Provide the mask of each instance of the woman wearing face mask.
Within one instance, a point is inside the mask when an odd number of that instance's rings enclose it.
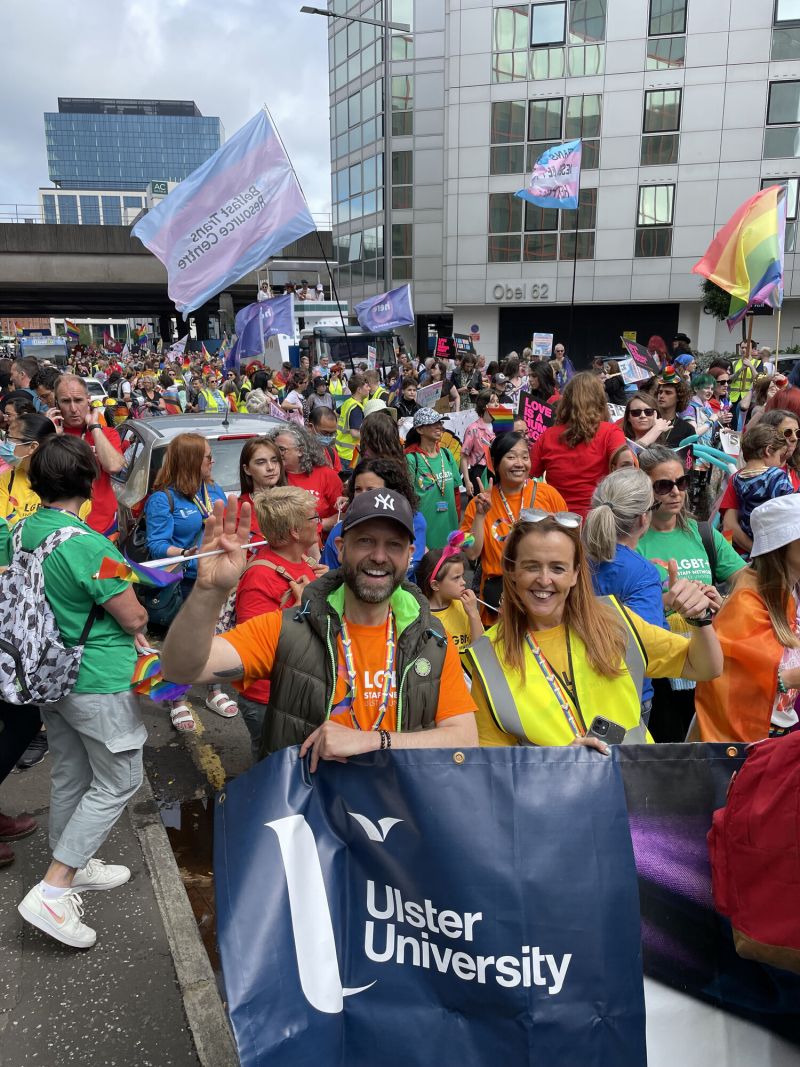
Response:
[[[489,452],[494,478],[489,480],[489,488],[481,492],[471,500],[465,511],[460,528],[474,537],[474,543],[463,550],[468,559],[481,559],[481,582],[479,598],[491,607],[482,609],[482,617],[487,625],[493,621],[502,590],[502,557],[505,543],[512,527],[524,510],[534,507],[549,512],[566,511],[566,505],[560,493],[552,487],[531,477],[531,463],[528,442],[522,434],[512,432],[496,435],[492,440]]]
[[[594,597],[580,534],[581,516],[570,512],[551,513],[533,508],[523,512],[506,540],[502,557],[503,593],[499,622],[465,652],[463,661],[472,677],[472,696],[476,703],[480,745],[488,746],[538,745],[543,746],[584,745],[608,753],[606,743],[587,734],[596,716],[609,719],[625,730],[628,743],[651,741],[642,718],[641,693],[645,667],[653,677],[674,674],[693,679],[709,679],[719,675],[723,659],[709,618],[707,595],[691,581],[675,581],[670,591],[670,605],[694,626],[690,640],[655,626],[619,606],[615,600]]]
[[[284,470],[281,454],[276,444],[269,437],[259,436],[248,441],[242,449],[239,462],[240,485],[241,491],[237,504],[237,518],[244,503],[251,504],[251,540],[262,540],[261,532],[253,500],[254,495],[261,490],[288,484]]]
[[[40,499],[30,486],[29,477],[30,459],[44,440],[56,433],[56,428],[49,418],[40,414],[27,414],[18,417],[9,431],[6,440],[0,443],[0,458],[11,468],[0,476],[0,515],[11,527],[19,521],[26,518],[40,507]],[[92,504],[86,503],[83,509],[82,519],[89,511]]]
[[[707,594],[715,609],[721,605],[721,598],[713,586],[730,580],[745,564],[722,534],[705,523],[701,526],[688,514],[686,504],[689,479],[678,455],[663,445],[657,445],[640,453],[640,465],[651,479],[656,506],[651,515],[650,529],[639,540],[637,551],[655,564],[666,587],[675,580],[687,580],[707,586]],[[685,740],[694,712],[694,684],[674,677],[655,683],[651,725],[651,730],[655,739],[662,742],[679,742]],[[686,626],[680,615],[670,611],[666,594],[667,625],[676,633],[686,633]]]

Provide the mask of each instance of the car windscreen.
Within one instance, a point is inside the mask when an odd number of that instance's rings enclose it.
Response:
[[[227,493],[240,491],[239,466],[239,457],[247,439],[237,437],[229,439],[211,439],[209,442],[214,460],[212,475],[215,482]],[[162,466],[166,450],[166,443],[154,446],[152,453],[150,476],[150,489],[158,471]]]

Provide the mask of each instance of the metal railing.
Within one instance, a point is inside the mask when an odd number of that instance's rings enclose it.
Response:
[[[49,220],[52,225],[53,220],[46,219],[41,204],[34,204],[0,203],[0,224],[46,224]],[[312,212],[312,217],[319,230],[331,230],[331,212]],[[128,209],[134,215],[139,213]],[[84,224],[79,222],[69,224]],[[92,225],[98,225],[94,221]],[[57,223],[63,220],[56,220]]]

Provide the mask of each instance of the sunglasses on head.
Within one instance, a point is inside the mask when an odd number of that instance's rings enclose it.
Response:
[[[580,527],[582,520],[581,516],[575,513],[569,512],[551,512],[534,508],[522,510],[519,517],[519,522],[534,523],[538,523],[550,518],[554,519],[561,526],[568,529],[574,529]]]
[[[634,409],[630,409],[629,415],[632,417],[646,416],[649,417],[655,414],[655,409],[650,407],[643,407],[645,408]]]
[[[689,483],[689,479],[688,475],[683,475],[676,480],[664,479],[658,479],[653,484],[653,490],[656,495],[663,496],[667,495],[676,487],[681,493],[687,490]]]

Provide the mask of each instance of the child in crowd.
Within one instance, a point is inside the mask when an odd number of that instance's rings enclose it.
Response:
[[[753,510],[762,503],[779,496],[790,495],[795,491],[788,475],[782,468],[785,457],[786,441],[776,428],[760,422],[746,430],[741,439],[741,448],[744,465],[733,477],[733,485],[737,495],[739,523],[746,536],[752,540],[750,517]]]
[[[480,618],[478,601],[474,592],[466,587],[464,576],[467,559],[461,550],[466,540],[462,531],[455,531],[448,539],[447,545],[442,549],[429,550],[422,559],[417,569],[417,580],[422,592],[429,601],[432,612],[440,621],[460,654],[464,653],[468,647],[485,632]]]

